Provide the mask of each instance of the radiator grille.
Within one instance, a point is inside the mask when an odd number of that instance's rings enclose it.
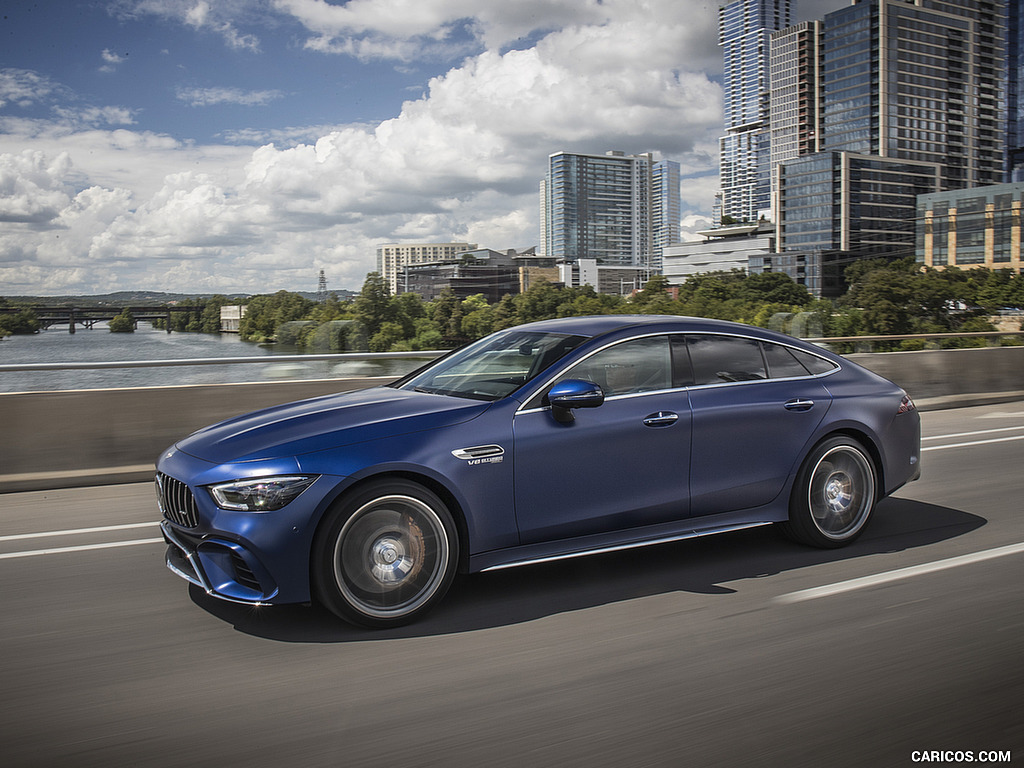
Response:
[[[161,512],[166,519],[177,525],[188,528],[195,528],[198,524],[198,510],[193,493],[186,484],[162,473],[156,473],[156,491]]]

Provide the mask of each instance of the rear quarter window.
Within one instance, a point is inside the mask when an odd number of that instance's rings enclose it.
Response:
[[[771,378],[786,378],[801,377],[810,375],[810,371],[794,354],[792,350],[777,344],[763,342],[763,347]]]
[[[795,349],[789,349],[794,356],[810,373],[815,375],[827,373],[840,367],[834,362],[810,353]]]

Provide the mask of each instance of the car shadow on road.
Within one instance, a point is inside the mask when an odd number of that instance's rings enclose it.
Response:
[[[365,630],[349,625],[318,606],[270,606],[258,608],[228,603],[208,596],[194,586],[189,595],[199,607],[246,634],[284,642],[315,643],[359,642],[456,634],[516,624],[550,616],[660,594],[683,592],[707,595],[730,595],[743,587],[730,584],[823,564],[918,548],[961,536],[986,524],[986,519],[963,511],[908,499],[890,498],[879,504],[869,528],[853,545],[837,550],[812,549],[787,540],[772,526],[606,554],[461,577],[435,611],[410,626],[388,630]]]

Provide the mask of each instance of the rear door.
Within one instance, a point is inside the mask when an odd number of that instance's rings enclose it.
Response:
[[[694,387],[689,391],[692,410],[691,511],[694,516],[756,507],[769,503],[784,489],[787,478],[809,447],[809,443],[831,404],[831,396],[821,380],[809,368],[820,372],[836,367],[830,362],[790,348],[740,336],[709,334],[687,335],[687,345],[694,370]]]

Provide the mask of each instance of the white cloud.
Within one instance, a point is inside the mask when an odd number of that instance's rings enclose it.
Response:
[[[223,104],[233,104],[245,106],[264,106],[272,101],[280,98],[285,94],[276,90],[246,91],[235,88],[221,87],[197,88],[179,87],[176,91],[176,98],[190,106],[209,106]]]
[[[468,37],[489,48],[499,48],[539,31],[552,30],[568,25],[605,23],[616,10],[608,6],[623,4],[617,0],[579,0],[573,3],[562,0],[521,0],[517,2],[482,3],[477,0],[351,0],[343,5],[335,5],[319,0],[275,0],[274,7],[293,16],[314,35],[306,41],[307,46],[318,50],[340,52],[367,58],[376,57],[407,60],[417,53],[441,50],[444,44],[457,47],[459,39]]]
[[[56,218],[69,201],[65,180],[72,161],[66,152],[53,159],[49,159],[40,151],[26,150],[16,155],[0,155],[0,222],[10,222],[44,224]]]
[[[125,59],[110,49],[104,49],[101,53],[101,59],[104,63],[99,69],[100,72],[107,73],[113,73]]]
[[[140,18],[151,16],[176,21],[199,31],[220,35],[229,48],[254,52],[260,52],[260,40],[257,35],[240,31],[238,27],[238,21],[262,17],[261,3],[250,0],[218,0],[212,3],[205,0],[111,0],[111,12],[121,17]]]
[[[115,110],[68,114],[55,121],[0,119],[0,201],[0,210],[20,224],[0,236],[0,294],[63,291],[101,292],[130,286],[182,291],[235,291],[313,290],[318,269],[324,269],[333,288],[359,288],[381,241],[463,239],[497,250],[528,247],[538,242],[537,188],[550,154],[559,150],[649,152],[681,162],[684,172],[684,213],[691,218],[708,213],[717,183],[717,138],[721,128],[721,89],[703,72],[715,39],[715,14],[702,5],[674,0],[540,1],[492,4],[462,1],[353,0],[343,7],[306,0],[276,2],[329,44],[436,45],[463,45],[468,31],[480,50],[449,71],[431,79],[423,96],[406,102],[397,116],[373,125],[344,125],[315,131],[297,126],[262,146],[195,145],[156,133],[130,130],[132,114]],[[152,2],[132,4],[135,12],[163,13],[198,28],[216,29],[234,3]],[[262,103],[281,94],[223,89],[179,93],[194,103]],[[50,83],[15,76],[7,91],[35,99]],[[239,132],[233,142],[266,136]],[[695,218],[688,228],[706,226]],[[38,279],[35,291],[23,286]]]
[[[28,107],[47,100],[54,94],[63,90],[48,78],[33,71],[13,68],[0,69],[0,109],[12,104],[22,107]]]

